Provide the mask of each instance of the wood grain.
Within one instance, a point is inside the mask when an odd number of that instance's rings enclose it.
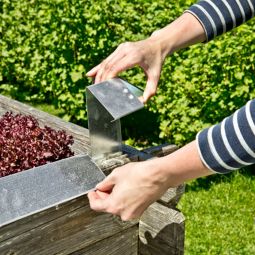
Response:
[[[69,211],[65,214],[60,212],[59,217],[52,216],[55,219],[45,217],[44,223],[41,218],[40,224],[35,224],[35,220],[33,221],[32,228],[25,230],[21,224],[19,228],[24,230],[19,233],[9,238],[4,241],[0,242],[0,254],[10,254],[20,255],[35,254],[39,255],[44,254],[54,254],[59,253],[68,254],[81,249],[106,238],[116,234],[137,224],[137,222],[122,222],[112,215],[104,213],[98,213],[91,210],[87,202],[85,202],[83,206],[72,211]],[[132,228],[133,234],[137,232],[137,226],[136,229]],[[10,233],[15,227],[15,222],[12,228],[9,229]]]
[[[183,254],[184,250],[184,217],[182,213],[176,210],[167,207],[161,204],[156,202],[151,205],[145,212],[141,218],[139,224],[139,251],[141,255],[154,254],[160,255],[175,254]]]
[[[117,217],[103,213],[97,213],[91,210],[86,195],[35,214],[0,228],[0,255],[28,255],[32,254],[41,255],[61,254],[112,255],[122,254],[125,255],[134,255],[138,253],[138,222],[123,222]],[[153,203],[143,215],[139,225],[140,245],[140,254],[182,254],[183,248],[184,224],[184,219],[181,213],[173,209],[169,208],[175,206],[183,191],[182,187],[175,189],[171,189],[161,198],[160,203]],[[72,147],[75,154],[88,153],[90,147],[89,142],[89,133],[87,129],[65,121],[59,118],[24,104],[0,95],[0,116],[9,110],[15,113],[28,114],[33,116],[39,121],[40,125],[46,125],[56,129],[60,129],[65,130],[74,137],[74,143]],[[108,174],[116,167],[132,161],[146,160],[156,156],[162,156],[173,152],[177,146],[161,146],[157,148],[153,148],[143,151],[139,151],[131,147],[123,145],[123,152],[110,155],[102,161],[98,162],[101,169]],[[170,251],[171,246],[171,253],[164,253]]]
[[[81,250],[72,253],[72,255],[96,255],[94,254],[101,255],[137,255],[138,253],[137,236],[138,238],[138,230],[137,226],[132,227],[126,230],[116,234],[108,238],[102,240]],[[60,254],[67,254],[64,252]]]
[[[108,240],[108,245],[113,246],[120,246],[122,250],[126,249],[127,251],[133,247],[138,247],[138,240],[137,236],[138,226],[138,222],[132,222],[124,223],[116,217],[105,213],[97,213],[91,210],[86,195],[59,205],[41,212],[19,220],[13,223],[0,228],[0,254],[27,254],[43,254],[47,255],[52,254],[70,254],[78,250],[85,249],[85,247],[91,247],[87,249],[93,251],[93,244],[97,242],[97,248],[100,240]],[[16,113],[26,114],[34,116],[38,120],[40,125],[47,125],[53,128],[65,130],[74,137],[74,144],[72,148],[76,154],[87,153],[89,149],[89,133],[87,129],[65,121],[49,114],[6,97],[0,95],[0,116],[9,111]],[[109,173],[114,167],[122,165],[130,161],[129,156],[133,156],[132,160],[139,159],[134,155],[137,150],[131,149],[132,153],[124,154],[121,153],[108,156],[104,161],[100,162],[102,170]],[[135,236],[137,237],[126,241],[127,247],[123,241],[123,235],[124,237],[127,230],[129,236]],[[119,242],[113,239],[108,238],[112,236],[117,237],[120,232]],[[136,254],[127,252],[126,254]]]
[[[159,200],[160,203],[164,204],[169,207],[175,208],[185,191],[185,185],[183,184],[175,188],[169,188],[167,191]]]

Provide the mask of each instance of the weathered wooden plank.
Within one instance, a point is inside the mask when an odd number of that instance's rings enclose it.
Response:
[[[74,144],[72,145],[72,149],[75,154],[85,153],[86,154],[88,153],[90,146],[89,137],[89,133],[88,129],[72,123],[65,121],[60,118],[47,113],[25,104],[4,96],[0,94],[0,116],[7,112],[7,111],[12,112],[16,114],[21,113],[21,114],[30,115],[34,116],[38,121],[40,125],[44,126],[46,125],[58,130],[64,130],[74,137]],[[120,156],[123,159],[124,158],[133,160],[138,161],[138,157],[139,151],[129,146],[123,145],[124,156]],[[123,162],[117,162],[120,155],[113,155],[108,158],[116,158],[114,166],[118,166],[123,164]]]
[[[160,157],[165,156],[170,154],[178,149],[178,146],[170,144],[165,144],[161,145],[152,147],[142,150],[142,152],[150,155],[156,157]]]
[[[182,195],[184,194],[185,190],[185,185],[183,184],[175,188],[169,188],[167,191],[159,200],[160,203],[164,204],[169,207],[175,207],[178,203]]]
[[[139,223],[139,250],[140,254],[144,255],[151,254],[163,255],[172,254],[183,254],[184,242],[184,217],[182,213],[176,210],[167,207],[159,203],[155,202],[148,208],[142,216]]]
[[[93,254],[97,255],[105,254],[109,255],[122,254],[137,254],[137,243],[138,239],[137,232],[138,227],[136,222],[123,223],[117,217],[102,213],[97,213],[90,210],[86,196],[81,197],[18,221],[0,228],[0,254],[6,255],[41,254]],[[47,125],[53,128],[66,130],[69,134],[73,135],[75,142],[72,148],[76,154],[89,152],[89,145],[88,130],[77,125],[66,122],[61,119],[11,99],[4,97],[0,95],[0,115],[7,111],[11,111],[15,113],[30,114],[39,120],[40,125]],[[140,226],[140,231],[146,228],[158,245],[153,242],[146,243],[147,239],[142,237],[143,242],[140,247],[143,254],[169,254],[165,253],[170,246],[172,251],[182,251],[180,247],[182,235],[178,236],[177,244],[165,244],[165,239],[160,237],[165,235],[158,230],[164,229],[163,225],[166,226],[166,230],[171,229],[176,222],[173,215],[169,214],[169,209],[161,204],[154,203],[161,207],[161,212],[150,207],[144,214]],[[127,146],[123,146],[124,150],[127,154],[114,154],[110,156],[102,162],[98,162],[102,170],[108,173],[115,167],[125,164],[130,161],[145,160],[155,155],[160,156],[167,154],[173,151],[174,146],[159,150],[161,154],[156,153],[156,149],[150,154],[148,149],[146,152],[140,152],[133,148]],[[173,206],[169,201],[174,199],[179,193],[171,189],[171,195],[166,196],[161,202]],[[165,215],[165,224],[171,221],[171,227],[163,224],[164,218],[162,215]],[[154,215],[154,221],[149,216],[150,214]],[[179,224],[184,227],[184,222]],[[145,253],[143,252],[154,251],[151,253]],[[175,254],[183,254],[181,253],[172,253]],[[184,232],[180,230],[180,234]]]
[[[72,252],[83,248],[131,227],[137,224],[137,222],[123,222],[114,216],[104,213],[96,213],[90,209],[88,204],[86,202],[84,206],[57,218],[52,221],[45,222],[33,228],[18,235],[16,235],[0,243],[0,254],[26,255],[29,254],[53,254],[60,253],[64,250],[66,250],[66,255]]]
[[[97,162],[97,164],[102,170],[106,175],[110,174],[111,171],[115,168],[121,166],[130,162],[131,162],[131,160],[127,154],[116,153],[120,155],[115,155],[115,157],[106,158],[99,162]]]
[[[100,241],[81,250],[72,253],[72,255],[126,255],[137,255],[138,253],[138,226],[134,226],[126,230],[116,234],[106,239]],[[67,254],[64,250],[61,254]]]
[[[160,240],[159,239],[156,245],[153,242],[152,246],[151,244],[145,245],[140,245],[139,248],[139,255],[176,255],[183,255],[184,253],[184,252],[180,250],[175,248],[175,247],[166,246],[164,241]]]
[[[57,207],[53,207],[39,213],[24,218],[0,228],[0,243],[15,236],[18,236],[32,229],[47,223],[50,222],[54,221],[56,219],[74,211],[82,207],[85,207],[88,202],[86,198],[84,196],[78,198],[59,205]]]

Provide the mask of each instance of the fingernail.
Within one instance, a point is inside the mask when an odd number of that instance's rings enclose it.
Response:
[[[141,96],[137,99],[139,99],[141,103],[145,104],[146,102],[143,96]]]
[[[99,187],[101,183],[98,183],[95,187],[97,190],[98,188]]]

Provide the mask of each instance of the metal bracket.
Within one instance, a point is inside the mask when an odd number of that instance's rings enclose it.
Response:
[[[33,168],[28,170],[1,178],[0,183],[0,228],[3,226],[33,214],[61,204],[86,194],[91,190],[95,190],[95,185],[100,182],[105,178],[104,174],[91,159],[88,155],[77,155],[72,157],[64,159]]]
[[[108,154],[121,151],[122,142],[120,118],[121,118],[144,107],[144,106],[137,97],[142,96],[142,91],[129,83],[119,78],[114,78],[103,82],[86,87],[87,99],[88,122],[90,135],[90,146],[91,144],[90,156],[95,159],[105,158]]]

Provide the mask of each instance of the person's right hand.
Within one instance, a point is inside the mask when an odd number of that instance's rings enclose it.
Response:
[[[142,41],[134,42],[130,42],[124,43],[119,45],[116,50],[101,63],[88,72],[87,76],[95,78],[95,83],[99,83],[103,81],[117,76],[121,72],[133,67],[137,65],[141,67],[144,71],[147,77],[147,83],[144,92],[143,96],[140,100],[145,104],[151,96],[152,97],[156,92],[161,70],[166,54],[162,50],[160,44],[154,39],[151,37]]]

